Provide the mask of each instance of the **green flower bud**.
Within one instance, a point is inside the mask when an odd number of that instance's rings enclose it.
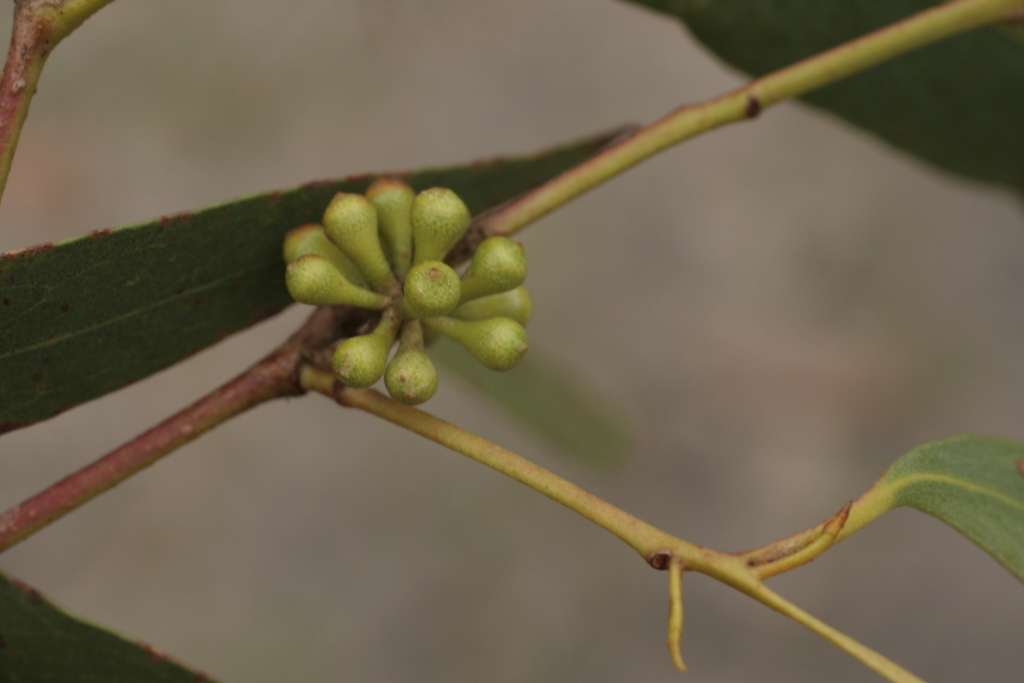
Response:
[[[370,386],[383,376],[387,363],[388,355],[393,344],[401,321],[391,309],[387,309],[375,329],[371,333],[349,338],[341,342],[336,349],[332,363],[335,374],[345,385],[357,388]]]
[[[451,314],[452,317],[468,321],[477,321],[499,316],[510,318],[525,326],[531,318],[533,305],[531,296],[523,285],[509,291],[478,298],[459,305]]]
[[[373,309],[383,309],[387,303],[387,298],[380,294],[368,291],[349,282],[337,268],[326,258],[313,254],[307,254],[290,263],[286,270],[286,285],[293,298],[302,303],[317,305],[333,305],[344,304]]]
[[[355,194],[337,193],[328,206],[323,217],[323,223],[327,236],[346,256],[354,262],[373,289],[378,292],[386,292],[398,285],[380,245],[376,208],[364,196]]]
[[[305,224],[286,233],[283,248],[283,255],[286,263],[290,263],[307,254],[314,254],[327,259],[352,283],[361,286],[366,284],[365,279],[353,263],[328,239],[322,226],[318,224]]]
[[[417,320],[408,320],[403,324],[401,339],[398,352],[388,365],[385,374],[385,384],[391,396],[398,402],[409,405],[421,404],[431,398],[438,386],[438,376],[435,367],[423,349],[423,339],[421,323]]]
[[[412,261],[412,231],[410,213],[415,194],[411,187],[398,179],[379,178],[370,185],[366,192],[366,196],[376,208],[380,232],[384,238],[390,253],[390,261],[398,278],[403,280]]]
[[[423,320],[425,325],[453,339],[464,347],[485,366],[493,370],[502,371],[509,370],[519,363],[528,348],[527,337],[522,325],[510,318],[498,317],[472,322],[463,321],[448,317],[438,317]]]
[[[404,283],[405,297],[402,304],[402,312],[407,317],[415,318],[434,317],[448,314],[457,306],[460,298],[460,278],[451,267],[439,261],[425,261],[414,266],[410,269]]]
[[[466,302],[480,297],[508,291],[520,286],[526,278],[527,270],[526,261],[522,245],[505,237],[496,236],[488,238],[481,243],[474,254],[472,262],[462,277],[462,289],[461,302]]]
[[[464,233],[470,221],[469,210],[459,197],[451,190],[444,188],[432,188],[419,193],[412,204],[411,214],[414,248],[414,264],[432,260],[441,261],[454,244]]]

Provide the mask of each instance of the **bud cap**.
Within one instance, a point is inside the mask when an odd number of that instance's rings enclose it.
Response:
[[[328,239],[322,225],[312,223],[298,227],[286,233],[283,248],[284,262],[290,263],[307,254],[314,254],[325,258],[337,268],[347,280],[359,286],[367,285],[365,280],[357,267]]]
[[[386,369],[388,355],[395,339],[400,322],[391,309],[387,309],[375,329],[371,333],[349,338],[341,342],[336,349],[332,362],[333,369],[337,377],[348,386],[359,388],[370,386],[382,377]]]
[[[509,291],[521,285],[526,278],[527,270],[526,258],[521,244],[505,237],[495,236],[485,240],[479,245],[470,265],[462,277],[462,291],[461,302],[466,302],[479,297]]]
[[[468,208],[452,190],[444,188],[432,188],[418,193],[411,207],[411,222],[413,233],[414,255],[413,263],[418,263],[430,260],[442,260],[454,244],[464,233],[470,221],[470,214]]]
[[[399,179],[379,178],[370,185],[366,192],[366,196],[376,208],[380,233],[383,237],[388,248],[391,263],[395,273],[399,279],[403,279],[410,266],[412,258],[412,242],[411,209],[415,194],[411,187]]]
[[[390,394],[396,401],[409,405],[421,404],[433,396],[438,386],[438,377],[436,369],[423,349],[423,340],[421,323],[417,320],[408,320],[403,324],[401,341],[398,352],[387,367],[385,374],[385,384]]]
[[[417,264],[410,269],[403,286],[405,297],[403,304],[403,312],[407,317],[422,318],[446,315],[455,309],[460,300],[461,288],[459,277],[451,267],[439,261],[426,261]]]
[[[368,291],[349,282],[335,266],[325,258],[314,254],[307,254],[290,263],[286,269],[286,286],[294,299],[302,303],[317,305],[335,305],[344,304],[373,309],[381,309],[387,304],[387,298],[380,294]]]
[[[426,318],[423,324],[453,339],[464,347],[485,366],[493,370],[502,371],[509,370],[519,363],[528,348],[527,337],[522,325],[510,318],[498,317],[472,322],[463,321],[448,317]]]
[[[337,193],[326,209],[323,218],[323,225],[329,239],[350,259],[354,262],[373,289],[379,292],[387,292],[398,283],[381,248],[376,210],[369,200],[358,194]]]

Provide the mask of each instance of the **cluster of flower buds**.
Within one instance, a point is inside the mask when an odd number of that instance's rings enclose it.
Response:
[[[405,404],[421,404],[435,393],[438,381],[436,370],[424,349],[431,335],[443,334],[458,342],[488,368],[501,371],[514,368],[528,348],[524,327],[532,312],[532,300],[522,284],[527,274],[522,245],[502,236],[483,240],[462,276],[442,261],[470,224],[469,210],[452,190],[434,187],[417,194],[401,180],[382,178],[371,184],[365,195],[338,193],[331,201],[320,224],[303,225],[287,233],[284,244],[287,289],[298,302],[316,305],[351,305],[383,312],[371,332],[346,339],[337,346],[333,359],[334,374],[349,387],[367,387],[383,377],[390,396]],[[398,339],[398,350],[389,363],[390,350]]]

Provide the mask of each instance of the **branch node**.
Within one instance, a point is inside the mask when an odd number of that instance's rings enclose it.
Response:
[[[751,93],[747,97],[747,101],[745,111],[747,118],[752,119],[758,117],[762,110],[762,105],[759,99]]]
[[[673,556],[670,551],[662,550],[654,552],[651,556],[647,558],[649,564],[655,569],[661,571],[668,569],[671,563]]]
[[[852,500],[845,504],[843,508],[825,523],[823,530],[824,533],[830,536],[834,539],[838,537],[845,525],[853,505]]]

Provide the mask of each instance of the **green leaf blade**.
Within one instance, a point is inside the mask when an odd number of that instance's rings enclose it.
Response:
[[[600,395],[563,364],[530,350],[517,367],[507,372],[495,372],[486,368],[461,347],[447,339],[441,339],[428,350],[431,358],[489,398],[521,424],[556,450],[599,468],[611,467],[622,462],[632,446],[632,436],[621,411],[608,399]]]
[[[257,195],[116,230],[97,231],[62,243],[0,254],[0,433],[32,424],[146,377],[272,315],[293,303],[285,288],[281,246],[284,233],[300,224],[317,221],[335,192],[362,192],[376,176],[367,174]],[[404,179],[418,190],[437,185],[453,188],[475,214],[507,201],[588,158],[614,136],[601,135],[529,156],[492,159],[461,166],[386,174]]]
[[[152,647],[125,639],[113,633],[70,616],[46,600],[34,589],[0,574],[0,683],[173,683],[214,682],[204,674],[180,665]]]
[[[977,180],[1008,186],[1024,193],[1024,130],[1019,122],[1024,119],[1024,28],[991,25],[932,44],[806,95],[802,99],[870,132],[893,145],[941,168]],[[701,42],[732,66],[759,77],[941,3],[924,0],[630,0],[681,19]]]
[[[891,507],[902,506],[912,507],[940,519],[956,529],[988,553],[1015,576],[1024,583],[1024,444],[1009,439],[974,435],[960,435],[921,446],[900,459],[886,473],[879,483],[891,491]]]

